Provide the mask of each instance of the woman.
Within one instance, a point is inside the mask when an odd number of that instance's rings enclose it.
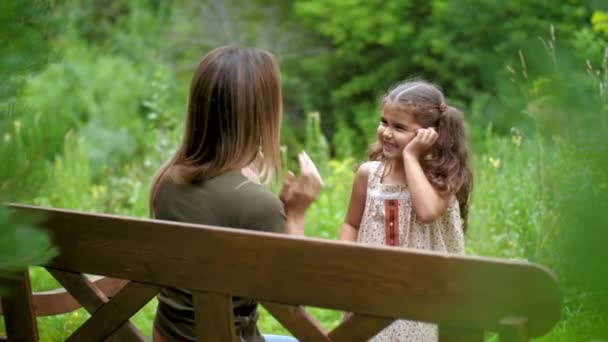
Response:
[[[203,58],[197,67],[191,82],[186,123],[182,142],[174,156],[159,169],[152,185],[150,204],[152,215],[159,219],[254,230],[280,232],[303,235],[304,213],[320,191],[321,179],[313,163],[305,153],[299,155],[301,173],[297,180],[291,172],[284,181],[279,198],[259,181],[267,182],[280,173],[280,147],[279,143],[282,109],[281,86],[277,64],[271,54],[263,50],[222,47],[212,51]],[[192,293],[187,289],[165,288],[158,295],[159,302],[154,324],[154,341],[196,341]],[[265,341],[256,325],[258,316],[257,303],[253,299],[233,297],[235,330],[240,341]],[[276,337],[270,338],[266,341],[277,341]]]

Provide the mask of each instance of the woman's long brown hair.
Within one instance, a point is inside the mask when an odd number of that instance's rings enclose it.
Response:
[[[245,49],[228,46],[215,49],[209,53],[199,62],[191,81],[186,120],[182,142],[177,151],[157,172],[153,180],[150,197],[150,211],[153,216],[154,200],[160,185],[167,177],[180,184],[197,184],[231,170],[238,170],[255,162],[261,171],[261,178],[267,181],[280,172],[281,163],[279,142],[281,121],[282,103],[281,87],[278,67],[272,53],[257,49]]]
[[[424,128],[435,127],[438,133],[438,139],[430,151],[429,156],[421,159],[421,165],[428,179],[435,188],[445,194],[454,193],[458,201],[464,230],[467,224],[469,201],[473,185],[473,177],[469,162],[466,133],[462,114],[458,109],[446,105],[444,96],[439,87],[432,83],[422,80],[412,80],[403,82],[391,88],[387,94],[382,97],[381,106],[389,105],[396,105],[405,112],[413,114],[415,122]],[[383,160],[382,144],[377,141],[370,146],[368,153],[368,160]]]

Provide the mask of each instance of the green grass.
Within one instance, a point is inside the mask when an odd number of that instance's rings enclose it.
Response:
[[[542,175],[543,159],[533,139],[528,140],[516,137],[496,137],[490,132],[482,146],[475,146],[480,151],[474,155],[475,187],[470,210],[469,229],[466,235],[467,254],[529,260],[552,266],[551,239],[556,233],[554,227],[548,224],[557,216],[544,204]],[[325,187],[318,199],[308,212],[306,235],[327,239],[335,239],[343,219],[351,189],[353,160],[330,161],[324,176]],[[578,341],[580,337],[593,338],[589,333],[595,327],[606,324],[606,318],[598,316],[582,298],[586,295],[582,293],[564,293],[565,302],[563,318],[550,333],[537,340],[542,341]],[[40,317],[38,321],[42,341],[62,341],[89,316],[81,309],[72,313],[51,317]],[[153,300],[138,312],[131,320],[144,334],[150,336],[157,301]],[[31,267],[30,272],[34,289],[40,291],[60,287],[43,268]],[[331,329],[339,323],[340,315],[338,311],[316,308],[308,308],[324,327]],[[261,307],[260,329],[263,333],[290,334],[270,315]],[[73,163],[70,174],[79,174],[78,163]],[[144,208],[144,203],[133,203],[130,208]],[[136,197],[137,202],[146,200],[145,194]],[[491,341],[497,339],[490,333],[487,340]],[[143,216],[140,211],[133,216]],[[84,184],[85,188],[93,186]]]

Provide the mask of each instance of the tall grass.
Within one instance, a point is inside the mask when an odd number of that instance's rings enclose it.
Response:
[[[544,263],[551,262],[549,250],[551,237],[556,234],[555,227],[545,223],[558,214],[545,204],[543,185],[543,150],[536,136],[524,136],[516,131],[509,137],[495,135],[489,127],[485,132],[483,145],[476,148],[482,152],[473,154],[473,163],[476,183],[472,198],[469,227],[466,237],[467,254],[522,259]],[[142,183],[138,189],[126,187],[117,192],[133,192],[132,203],[120,202],[122,209],[110,204],[115,195],[107,190],[120,179],[142,172],[125,169],[123,174],[116,175],[104,184],[94,183],[89,176],[84,140],[79,141],[71,134],[67,134],[64,153],[56,159],[49,172],[49,183],[42,190],[36,200],[38,204],[79,209],[89,211],[106,211],[135,216],[145,216],[141,209],[147,206],[147,187]],[[328,239],[335,239],[343,219],[350,195],[355,159],[329,160],[326,165],[321,165],[325,185],[317,200],[307,213],[306,235]],[[39,317],[39,326],[44,341],[62,341],[88,316],[82,309],[73,313],[52,317]],[[566,305],[564,319],[545,340],[569,341],[574,331],[579,331],[594,318],[575,305]],[[152,301],[132,319],[145,334],[150,334],[156,301]],[[59,286],[42,268],[32,268],[30,272],[35,289],[44,290]],[[310,308],[314,316],[327,328],[335,326],[339,320],[339,313],[331,310]],[[264,333],[288,333],[279,323],[262,309],[260,328]],[[314,151],[314,145],[306,147]],[[150,178],[151,171],[146,169]]]

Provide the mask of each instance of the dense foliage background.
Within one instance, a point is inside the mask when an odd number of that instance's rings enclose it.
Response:
[[[0,1],[0,161],[0,200],[6,201],[143,217],[147,216],[147,198],[152,174],[177,146],[181,132],[189,80],[195,64],[209,49],[226,44],[261,47],[272,51],[280,60],[284,87],[285,117],[283,131],[286,167],[293,168],[293,156],[302,149],[308,150],[324,175],[326,187],[309,214],[307,235],[335,239],[349,198],[353,165],[361,160],[378,124],[378,97],[395,82],[412,77],[423,77],[441,84],[450,104],[462,108],[467,121],[476,180],[467,235],[468,254],[523,259],[546,265],[555,271],[564,292],[563,320],[543,341],[575,341],[608,338],[608,277],[602,266],[608,241],[608,174],[604,170],[608,157],[607,141],[608,5],[603,1],[563,0],[366,0],[247,0],[205,1],[183,0],[64,0]],[[53,253],[45,236],[33,230],[33,223],[0,212],[0,276],[16,271],[29,262],[39,263]],[[67,315],[39,320],[43,340],[63,340],[87,315],[81,310]],[[40,268],[29,268],[37,290],[52,288],[58,285]],[[156,302],[152,302],[135,317],[136,324],[149,334]],[[335,325],[339,314],[326,310],[313,310],[326,326]],[[263,332],[283,332],[282,327],[266,314],[262,317]]]

